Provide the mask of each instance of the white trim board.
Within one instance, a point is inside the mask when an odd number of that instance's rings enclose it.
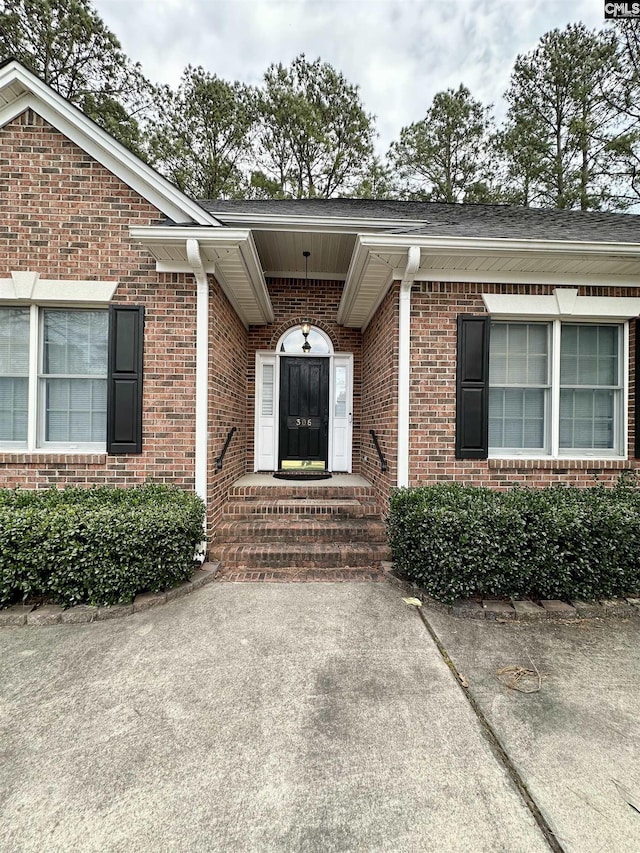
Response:
[[[394,219],[384,218],[379,219],[359,216],[354,217],[334,216],[323,216],[304,214],[284,214],[248,212],[214,211],[213,214],[223,222],[235,223],[259,231],[280,230],[285,229],[298,232],[315,231],[322,233],[342,232],[346,233],[377,232],[400,227],[417,228],[425,226],[425,220]]]
[[[38,271],[11,271],[11,279],[0,279],[0,301],[24,304],[51,304],[55,303],[86,304],[106,304],[112,300],[118,285],[117,281],[40,279]]]
[[[358,240],[360,245],[373,251],[382,252],[405,252],[411,245],[418,245],[424,252],[424,257],[437,254],[454,255],[468,254],[475,255],[479,254],[516,255],[523,253],[575,254],[583,256],[602,255],[615,259],[640,256],[640,242],[634,243],[615,241],[589,241],[546,239],[483,238],[479,237],[460,236],[401,234],[378,234],[368,235],[360,234]]]
[[[265,278],[282,279],[296,279],[300,281],[304,281],[304,271],[281,271],[265,270],[264,273]],[[315,272],[309,276],[309,280],[332,281],[344,281],[346,278],[346,273],[319,273]]]
[[[578,283],[585,286],[614,287],[640,287],[640,275],[631,275],[596,273],[572,273],[475,270],[463,270],[421,269],[416,275],[415,282],[426,282],[496,284],[526,285],[530,284],[541,285],[574,285]],[[399,279],[402,269],[394,269],[392,278]]]
[[[483,294],[482,297],[488,313],[493,317],[581,318],[592,319],[627,320],[640,315],[640,298],[630,297],[595,297],[579,296],[577,288],[555,288],[552,295],[499,294]]]

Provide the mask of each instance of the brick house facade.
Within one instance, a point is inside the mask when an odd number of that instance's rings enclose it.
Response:
[[[214,535],[236,482],[249,473],[307,466],[364,477],[383,510],[392,487],[453,480],[491,485],[613,482],[621,471],[636,468],[635,319],[640,312],[640,233],[635,216],[512,208],[352,200],[196,202],[184,196],[16,62],[0,68],[0,486],[33,488],[69,484],[136,484],[151,480],[197,490],[207,502],[207,533]],[[123,308],[134,309],[144,328],[135,356],[143,366],[139,376],[125,367],[114,319]],[[302,352],[300,325],[310,322],[311,352]],[[320,400],[320,411],[307,401],[307,394]]]

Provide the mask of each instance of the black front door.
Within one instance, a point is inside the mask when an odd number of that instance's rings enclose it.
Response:
[[[279,469],[312,468],[324,471],[327,467],[328,451],[329,378],[329,358],[281,357],[280,390]]]

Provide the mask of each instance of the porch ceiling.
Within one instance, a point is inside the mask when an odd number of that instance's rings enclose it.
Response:
[[[309,251],[308,268],[309,278],[337,280],[345,280],[356,241],[356,234],[323,233],[293,230],[280,231],[266,230],[254,230],[253,234],[257,250],[265,276],[276,278],[304,277],[305,272],[304,251]]]

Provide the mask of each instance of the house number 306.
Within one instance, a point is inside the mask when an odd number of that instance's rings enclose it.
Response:
[[[296,426],[301,427],[311,427],[311,419],[309,418],[297,418],[296,421]]]

